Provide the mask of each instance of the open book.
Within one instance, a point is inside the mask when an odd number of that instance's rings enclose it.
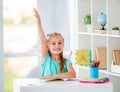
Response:
[[[49,82],[56,82],[69,81],[78,81],[80,79],[74,78],[58,78],[54,79],[46,79],[42,81]]]

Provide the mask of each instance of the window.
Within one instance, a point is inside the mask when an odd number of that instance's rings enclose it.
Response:
[[[4,61],[4,76],[5,74],[4,83],[4,91],[7,92],[13,92],[13,82],[15,78],[22,78],[26,77],[27,73],[34,67],[38,65],[39,50],[38,47],[39,46],[36,23],[36,20],[33,15],[33,9],[36,5],[36,0],[4,0],[3,3],[3,11],[4,18],[3,16],[4,24],[4,52],[5,56]]]
[[[15,57],[5,58],[4,61],[4,73],[5,75],[4,80],[5,78],[4,83],[4,91],[7,92],[13,92],[13,83],[14,79],[19,78],[25,78],[30,70],[37,65],[37,57],[35,56],[33,57]]]
[[[5,56],[4,61],[5,78],[4,82],[5,82],[4,88],[5,92],[13,92],[13,82],[15,78],[23,78],[26,76],[30,69],[31,69],[39,64],[39,54],[40,50],[39,48],[40,44],[38,39],[37,30],[36,20],[33,15],[33,8],[36,7],[36,2],[38,6],[38,10],[40,10],[40,13],[42,18],[43,28],[46,34],[47,33],[51,32],[50,33],[55,31],[59,32],[64,36],[65,42],[65,49],[69,50],[70,46],[69,37],[69,24],[68,9],[67,5],[68,1],[66,0],[56,0],[55,2],[40,0],[3,0],[3,11],[4,18],[3,16],[4,22],[4,52]]]
[[[33,15],[33,9],[35,6],[35,0],[24,0],[26,1],[22,0],[5,0],[3,1],[4,5],[4,52],[7,53],[15,53],[28,52],[32,52],[36,50],[37,49],[36,45],[37,47],[37,31],[36,27],[35,22],[36,21]]]

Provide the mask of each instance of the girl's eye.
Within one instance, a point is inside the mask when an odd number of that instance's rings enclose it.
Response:
[[[52,43],[52,45],[55,45],[55,43]]]
[[[61,44],[63,43],[59,43],[57,44]]]

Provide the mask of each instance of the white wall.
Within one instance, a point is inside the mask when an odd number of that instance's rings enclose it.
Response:
[[[3,57],[3,0],[0,0],[0,92],[4,92],[4,70]]]
[[[41,17],[43,28],[45,32],[45,33],[58,32],[62,34],[65,40],[65,49],[69,49],[70,48],[70,44],[69,40],[70,42],[69,38],[70,40],[69,35],[70,31],[69,24],[68,9],[68,4],[69,0],[37,0],[37,6]]]

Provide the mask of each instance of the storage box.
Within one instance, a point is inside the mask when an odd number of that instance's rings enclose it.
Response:
[[[120,66],[118,65],[116,65],[112,64],[111,67],[111,72],[120,73]]]

